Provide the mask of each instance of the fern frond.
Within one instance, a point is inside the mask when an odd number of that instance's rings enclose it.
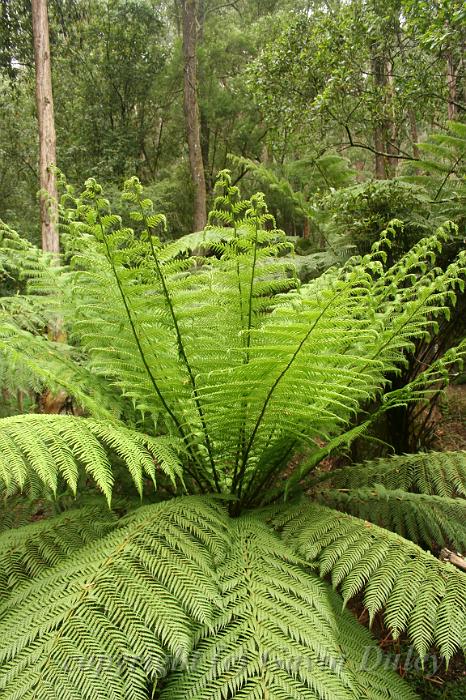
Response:
[[[317,504],[303,504],[287,510],[275,519],[275,526],[283,531],[283,538],[306,560],[318,567],[321,577],[330,574],[334,587],[340,586],[345,603],[360,591],[365,589],[364,600],[372,622],[377,611],[385,609],[385,622],[395,638],[406,629],[421,658],[425,656],[431,643],[435,642],[447,660],[464,644],[464,631],[466,623],[466,581],[464,575],[453,567],[441,562],[414,544],[396,534],[371,523]]]
[[[2,634],[0,645],[0,693],[5,700],[80,698],[87,700],[147,700],[147,682],[165,674],[167,665],[186,658],[191,651],[194,628],[210,621],[218,595],[213,574],[215,561],[221,558],[226,546],[226,529],[224,517],[217,505],[195,498],[188,498],[142,508],[120,523],[119,528],[99,541],[85,547],[63,562],[15,591],[0,607]]]
[[[196,645],[185,669],[171,674],[161,695],[164,700],[185,700],[190,697],[199,700],[220,700],[224,698],[255,698],[344,700],[364,697],[379,698],[408,698],[415,697],[399,677],[382,669],[367,672],[362,662],[364,654],[374,646],[369,636],[347,612],[337,621],[337,596],[311,574],[305,572],[299,559],[262,523],[251,517],[244,517],[231,526],[232,545],[218,573],[219,586],[224,600],[212,623],[199,630]]]
[[[324,504],[387,528],[417,543],[431,548],[437,545],[453,544],[460,552],[466,550],[466,500],[406,492],[402,488],[388,490],[382,485],[377,483],[370,487],[355,489],[325,489],[316,493],[316,499]]]
[[[451,451],[449,452],[439,452],[421,453],[414,455],[399,455],[367,462],[335,470],[324,476],[331,479],[332,487],[353,489],[359,487],[380,484],[391,490],[399,488],[405,491],[411,491],[450,498],[461,496],[466,497],[466,451]]]
[[[20,584],[34,578],[47,569],[52,567],[87,544],[100,539],[116,525],[116,518],[108,508],[104,506],[90,506],[68,511],[58,516],[42,520],[3,532],[0,536],[0,598],[4,598],[6,594]]]
[[[56,494],[59,477],[75,492],[80,466],[86,470],[109,501],[112,493],[113,478],[108,451],[113,450],[125,463],[137,488],[141,491],[144,476],[155,481],[156,465],[174,481],[181,473],[180,461],[177,455],[178,445],[164,437],[160,439],[142,434],[118,424],[65,415],[30,415],[0,418],[0,478],[9,492],[26,489],[34,478],[39,481]]]

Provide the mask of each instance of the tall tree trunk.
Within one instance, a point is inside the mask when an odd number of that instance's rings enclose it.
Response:
[[[418,133],[416,117],[415,110],[409,107],[408,112],[410,131],[414,158],[419,159],[420,157],[420,151],[418,145],[419,140]]]
[[[378,179],[386,179],[386,166],[385,157],[381,154],[385,152],[384,123],[384,119],[383,115],[376,115],[376,119],[374,127],[374,146],[375,152],[375,177]],[[385,87],[384,65],[379,53],[380,50],[376,42],[372,46],[371,68],[375,86],[381,89]],[[380,100],[380,108],[382,112],[384,108],[383,100]]]
[[[386,138],[387,136],[386,152],[394,156],[388,160],[388,168],[391,178],[396,176],[399,161],[397,157],[399,153],[398,147],[399,143],[399,131],[397,123],[397,118],[395,105],[396,93],[395,81],[392,60],[386,59],[385,64],[387,87],[387,97],[388,103],[387,105],[389,116],[386,121]]]
[[[194,205],[194,231],[202,230],[206,223],[206,188],[204,168],[201,146],[199,109],[197,91],[197,57],[196,53],[197,39],[197,29],[196,25],[197,13],[197,5],[196,0],[181,0],[182,7],[184,73],[184,108],[189,156],[190,168],[195,192]]]
[[[454,63],[453,53],[450,49],[446,54],[447,65],[446,69],[447,75],[448,103],[448,120],[454,120],[457,118],[457,109],[456,105],[457,97],[457,74]]]
[[[49,30],[47,8],[47,0],[32,0],[32,17],[35,65],[36,87],[36,101],[39,130],[39,153],[40,201],[42,250],[58,254],[59,250],[59,241],[57,223],[57,191],[55,174],[50,166],[56,165],[56,141],[51,72],[51,61],[49,39]]]

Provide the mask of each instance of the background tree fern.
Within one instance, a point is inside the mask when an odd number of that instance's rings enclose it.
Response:
[[[387,380],[402,368],[417,339],[432,335],[465,283],[466,259],[464,251],[444,269],[436,266],[437,257],[454,232],[449,225],[421,241],[391,266],[386,260],[397,226],[389,227],[367,255],[354,258],[307,284],[300,284],[286,236],[274,224],[261,194],[244,201],[225,171],[217,184],[215,206],[202,241],[162,244],[164,218],[154,213],[136,178],[127,182],[123,196],[129,223],[113,213],[98,184],[90,179],[79,198],[68,189],[62,203],[66,249],[63,265],[54,266],[26,245],[28,288],[15,301],[28,310],[28,325],[14,318],[7,302],[2,308],[0,352],[39,385],[67,390],[81,415],[24,415],[0,419],[0,485],[5,496],[71,494],[92,481],[109,502],[123,463],[140,495],[159,502],[132,508],[118,518],[102,505],[83,505],[49,520],[0,534],[0,691],[5,700],[53,699],[236,698],[412,698],[411,690],[395,673],[364,663],[373,642],[343,605],[362,590],[371,619],[381,609],[394,637],[406,632],[422,657],[434,643],[447,659],[466,646],[466,591],[464,575],[418,546],[465,545],[466,453],[450,453],[395,457],[327,472],[319,466],[325,457],[347,446],[389,407],[425,399],[435,381],[465,356],[464,342],[399,390]],[[46,338],[47,318],[60,318],[67,333],[68,343],[54,343]],[[374,400],[379,407],[373,416],[363,411]],[[152,483],[163,485],[154,497]]]

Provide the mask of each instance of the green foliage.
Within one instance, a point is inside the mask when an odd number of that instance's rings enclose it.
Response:
[[[429,211],[425,194],[419,188],[397,180],[384,180],[354,185],[329,195],[323,201],[324,207],[332,217],[332,226],[335,232],[355,248],[362,255],[370,251],[371,247],[379,238],[382,231],[395,219],[402,222],[402,227],[394,243],[393,255],[401,255],[411,248],[417,241],[432,232],[433,226],[429,219]]]
[[[432,210],[437,219],[447,217],[458,224],[461,235],[465,233],[466,221],[464,213],[466,201],[466,125],[459,122],[448,122],[448,129],[445,133],[431,134],[428,139],[418,145],[422,156],[419,161],[410,165],[410,169],[415,170],[415,174],[404,176],[404,180],[422,186],[429,196]]]
[[[317,469],[322,459],[348,445],[387,409],[428,398],[432,384],[464,356],[464,343],[452,349],[402,388],[392,388],[389,378],[401,370],[416,341],[432,335],[463,287],[466,264],[463,250],[442,269],[437,260],[456,232],[448,226],[421,240],[394,262],[388,258],[398,230],[390,226],[366,255],[354,257],[307,284],[299,283],[288,238],[276,226],[260,193],[243,200],[226,170],[219,177],[207,230],[184,241],[163,243],[165,216],[157,214],[136,177],[125,183],[123,216],[114,214],[97,181],[90,179],[79,197],[68,187],[62,202],[67,264],[53,265],[29,245],[28,292],[19,297],[32,318],[59,318],[70,339],[61,345],[48,340],[37,323],[22,324],[4,309],[5,336],[0,347],[43,384],[66,389],[88,415],[17,415],[0,420],[2,488],[16,496],[21,488],[35,496],[77,490],[83,479],[91,481],[110,499],[118,464],[123,464],[142,495],[149,480],[165,481],[167,494],[184,487],[192,496],[139,507],[118,519],[90,505],[0,536],[6,598],[0,603],[0,687],[4,700],[192,698],[412,698],[410,688],[384,667],[364,667],[371,638],[341,605],[363,590],[371,619],[381,610],[394,637],[406,632],[422,658],[434,642],[448,661],[464,644],[466,605],[464,575],[414,544],[466,543],[464,453],[387,459],[329,473]],[[354,417],[370,402],[378,401],[378,410],[358,423]],[[344,600],[328,586],[328,575]]]
[[[372,621],[379,610],[385,609],[385,622],[395,638],[406,628],[420,656],[423,659],[434,639],[446,658],[450,658],[457,648],[464,648],[464,636],[466,609],[463,574],[451,566],[446,566],[420,548],[395,534],[361,519],[315,504],[305,504],[287,510],[275,520],[275,527],[283,528],[285,538],[299,555],[318,566],[321,577],[331,573],[333,587],[340,586],[345,603],[364,588],[365,594],[364,602]]]
[[[41,574],[84,546],[101,538],[115,526],[116,520],[107,507],[97,506],[84,506],[78,509],[69,511],[53,518],[46,518],[19,528],[7,529],[0,534],[1,567],[0,580],[1,599],[7,596],[9,591]]]

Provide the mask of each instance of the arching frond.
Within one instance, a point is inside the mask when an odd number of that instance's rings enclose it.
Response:
[[[27,488],[33,479],[40,481],[55,494],[59,478],[63,479],[75,492],[80,467],[84,468],[109,500],[111,496],[113,477],[108,455],[109,450],[114,451],[125,463],[137,488],[141,490],[144,476],[155,480],[157,467],[173,480],[182,473],[177,452],[178,445],[165,437],[155,438],[129,429],[119,424],[65,415],[32,415],[14,416],[0,419],[0,479],[8,490],[13,492]]]
[[[283,537],[299,554],[318,568],[321,576],[331,575],[333,586],[340,587],[345,602],[364,589],[364,601],[372,620],[378,611],[384,609],[386,624],[395,637],[406,629],[420,656],[424,657],[431,643],[435,642],[448,660],[458,648],[463,648],[466,619],[466,580],[464,574],[450,565],[441,562],[414,544],[396,534],[371,523],[317,504],[303,504],[287,510],[276,518],[275,526],[283,531]]]
[[[65,558],[85,545],[101,538],[115,526],[116,518],[105,504],[98,506],[90,506],[68,511],[58,516],[37,521],[21,527],[8,530],[0,534],[0,600],[13,589],[59,563]]]
[[[402,455],[379,459],[335,470],[325,476],[330,479],[333,487],[350,489],[378,484],[382,485],[389,489],[400,489],[451,498],[458,496],[466,497],[466,451],[454,451],[456,452],[421,453],[413,455]]]
[[[387,528],[417,543],[431,548],[436,545],[452,544],[460,551],[466,550],[466,499],[410,493],[399,488],[389,490],[379,483],[373,486],[357,489],[325,489],[316,493],[317,499],[325,504]]]
[[[345,700],[351,698],[409,698],[414,697],[399,677],[382,669],[368,672],[363,663],[363,656],[372,648],[372,641],[365,630],[354,631],[358,624],[348,612],[337,620],[337,597],[314,576],[305,572],[299,559],[262,523],[253,518],[243,517],[231,527],[232,546],[218,572],[222,603],[212,623],[199,630],[196,645],[185,669],[170,676],[160,698],[168,700],[220,700],[224,698],[258,698]]]
[[[194,628],[210,621],[218,595],[213,572],[216,560],[221,558],[226,547],[224,518],[216,505],[193,497],[142,508],[121,523],[119,528],[99,541],[85,547],[54,568],[37,577],[32,583],[21,586],[0,607],[2,630],[0,645],[0,693],[4,700],[20,700],[70,698],[84,700],[147,700],[147,682],[165,674],[167,666],[184,659],[191,652]]]

